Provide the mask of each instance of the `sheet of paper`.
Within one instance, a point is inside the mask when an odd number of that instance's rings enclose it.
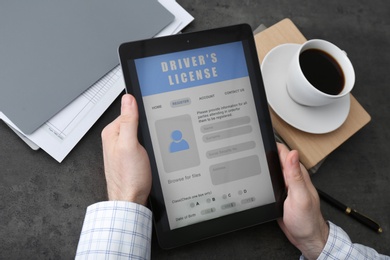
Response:
[[[160,32],[156,35],[158,37],[176,34],[178,33],[190,23],[194,20],[194,17],[190,15],[187,11],[174,0],[159,0],[160,3],[169,11],[173,14],[174,14],[175,18],[173,22],[167,26]]]
[[[38,150],[40,147],[34,143],[30,140],[24,135],[12,126],[9,124],[7,124],[10,128],[12,130],[27,144],[30,148],[34,150]],[[0,119],[4,120],[5,123],[10,122],[6,116],[1,112],[0,113]]]
[[[52,118],[36,131],[29,135],[23,134],[4,114],[0,112],[0,119],[4,120],[16,134],[34,150],[41,148],[59,162],[63,160],[101,115],[124,89],[124,83],[120,66],[119,65],[81,95],[64,109]],[[187,12],[174,0],[158,0],[162,5],[175,15],[175,20],[155,36],[157,37],[175,34],[179,32],[192,21],[194,18]]]
[[[81,95],[64,109],[52,118],[32,134],[28,135],[24,135],[10,120],[3,115],[2,119],[9,125],[20,132],[26,138],[37,145],[44,150],[60,163],[102,114],[122,91],[124,88],[122,73],[119,66],[118,66]]]
[[[117,49],[119,45],[125,41],[130,41],[151,38],[173,21],[175,16],[160,3],[155,0],[118,0],[114,4],[110,1],[93,1],[97,4],[89,4],[85,1],[71,0],[54,2],[46,0],[31,1],[27,0],[10,1],[5,4],[0,4],[0,58],[0,110],[18,126],[25,134],[30,134],[91,86],[97,80],[112,69],[118,64]]]

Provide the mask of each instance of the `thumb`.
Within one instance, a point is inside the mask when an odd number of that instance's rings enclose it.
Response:
[[[301,170],[300,165],[299,159],[299,155],[297,151],[290,151],[286,157],[286,161],[284,169],[285,173],[285,179],[289,192],[299,192],[303,190],[301,189],[307,190],[304,174]]]
[[[134,107],[135,99],[132,95],[128,94],[124,94],[122,97],[121,104],[121,116],[130,116],[134,114],[134,109],[137,109],[136,104]]]
[[[129,140],[137,139],[138,121],[138,108],[135,99],[132,95],[126,94],[122,97],[121,112],[121,114],[119,118],[120,124],[120,131],[119,135],[122,140],[131,141]]]

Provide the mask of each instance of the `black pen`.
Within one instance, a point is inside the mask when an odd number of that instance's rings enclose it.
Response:
[[[324,192],[317,188],[317,191],[320,197],[320,198],[344,212],[366,226],[379,233],[382,233],[382,229],[379,224],[374,221],[368,217],[361,214],[355,210],[345,205]]]

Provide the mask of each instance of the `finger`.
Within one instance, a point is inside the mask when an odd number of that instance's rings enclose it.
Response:
[[[301,169],[299,161],[299,155],[297,151],[292,151],[287,154],[286,158],[284,171],[286,184],[288,187],[290,192],[291,191],[296,191],[297,193],[303,191],[307,189],[304,175]]]
[[[119,116],[113,121],[104,128],[102,132],[102,140],[111,140],[111,137],[114,136],[118,135],[120,131],[120,127],[121,123],[125,119],[122,117],[127,117],[131,112],[132,108],[131,105],[133,96],[126,94],[122,97],[121,111],[121,115]]]
[[[121,114],[119,118],[120,127],[119,132],[120,137],[118,137],[127,143],[137,139],[138,121],[138,108],[134,97],[128,94],[126,94],[122,97]]]
[[[130,115],[132,115],[133,106],[133,102],[135,102],[135,98],[131,95],[129,94],[125,94],[122,96],[121,105],[121,115],[125,116]]]
[[[289,152],[288,148],[283,144],[279,143],[277,143],[278,152],[280,161],[282,167],[283,169],[286,159],[286,158]]]

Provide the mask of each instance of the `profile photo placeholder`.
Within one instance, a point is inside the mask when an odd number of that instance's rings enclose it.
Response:
[[[156,121],[155,125],[162,159],[165,171],[168,172],[172,172],[193,167],[200,165],[199,155],[194,132],[192,122],[190,115],[188,114],[164,119]]]

